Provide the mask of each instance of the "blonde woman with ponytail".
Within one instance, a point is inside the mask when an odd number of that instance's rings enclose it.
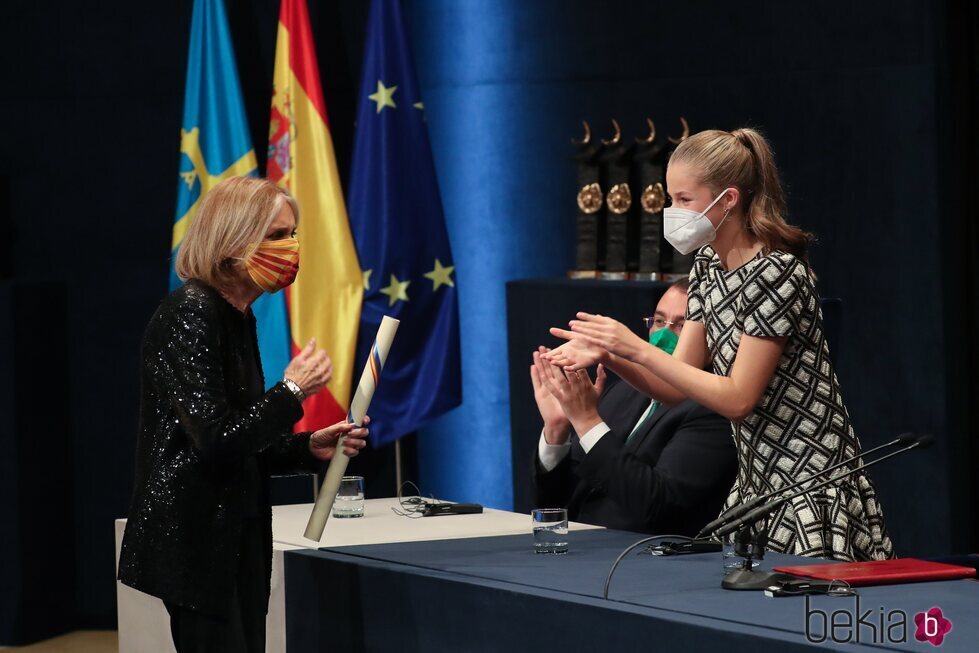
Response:
[[[641,391],[669,406],[690,398],[730,419],[739,457],[739,475],[724,507],[782,488],[860,452],[829,354],[818,297],[806,251],[812,235],[786,222],[786,206],[773,153],[766,139],[754,129],[743,128],[730,132],[715,130],[698,133],[680,144],[669,161],[666,178],[672,205],[664,213],[664,235],[680,253],[696,252],[691,272],[686,321],[673,357],[651,346],[623,325],[605,316],[579,313],[568,329],[550,329],[553,334],[569,341],[544,357],[571,372],[601,362]],[[768,548],[782,553],[847,560],[874,560],[894,557],[872,484],[865,474],[857,473],[840,482],[792,500],[770,515]]]

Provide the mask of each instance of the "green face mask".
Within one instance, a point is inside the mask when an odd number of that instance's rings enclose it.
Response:
[[[670,328],[662,328],[654,332],[649,337],[649,343],[669,354],[672,355],[678,341],[678,337]]]

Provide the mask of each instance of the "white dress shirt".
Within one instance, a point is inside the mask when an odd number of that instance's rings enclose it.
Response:
[[[563,459],[568,455],[571,446],[570,442],[558,445],[547,444],[542,428],[538,449],[538,456],[544,470],[549,472],[558,466]],[[583,450],[587,454],[610,429],[603,420],[579,438]],[[636,422],[636,426],[642,423],[656,404],[655,400],[651,400],[646,409]]]

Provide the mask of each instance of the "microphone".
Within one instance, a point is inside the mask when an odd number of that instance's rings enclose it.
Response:
[[[748,512],[756,508],[774,496],[794,489],[820,476],[827,474],[856,460],[863,456],[869,455],[891,446],[898,445],[904,445],[917,441],[913,433],[904,433],[891,441],[869,450],[862,452],[785,487],[754,498],[741,504],[734,506],[721,514],[718,518],[704,526],[697,535],[695,539],[707,536],[722,526],[734,519],[740,518]]]
[[[809,488],[802,489],[789,496],[779,497],[749,511],[739,518],[722,526],[715,531],[716,536],[723,537],[738,530],[746,524],[754,523],[767,515],[773,510],[782,504],[806,493],[811,492],[841,480],[853,474],[895,456],[917,448],[924,448],[929,446],[934,442],[934,437],[930,435],[923,435],[910,444],[870,462],[862,464],[853,469],[840,474]]]

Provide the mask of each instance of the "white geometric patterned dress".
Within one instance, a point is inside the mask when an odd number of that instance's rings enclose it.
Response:
[[[696,254],[691,272],[686,320],[703,322],[714,373],[729,376],[742,335],[789,338],[774,374],[756,408],[740,423],[731,423],[739,459],[739,473],[724,508],[783,487],[860,452],[829,355],[818,295],[806,265],[793,255],[778,251],[758,255],[741,267],[727,272],[715,252],[707,245]],[[803,495],[782,506],[769,517],[769,551],[852,561],[887,559],[894,555],[870,478],[859,472],[834,485]]]

